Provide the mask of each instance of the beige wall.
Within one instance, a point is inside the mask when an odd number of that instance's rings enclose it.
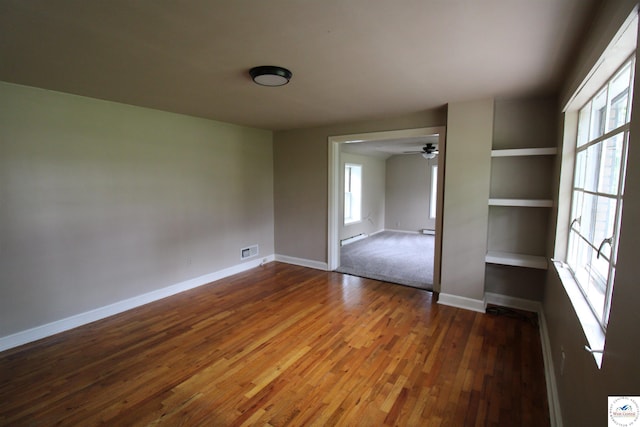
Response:
[[[431,165],[437,165],[437,159],[426,160],[420,155],[396,155],[387,159],[386,202],[385,228],[389,229],[415,232],[425,228],[435,230],[435,220],[429,217],[431,185]]]
[[[239,264],[241,247],[258,243],[261,255],[273,254],[273,210],[272,133],[228,124],[0,82],[0,337],[80,313]]]
[[[298,130],[278,131],[274,132],[274,181],[275,227],[275,246],[277,254],[327,263],[328,191],[328,137],[342,135],[393,130],[441,126],[446,125],[446,108],[405,115],[401,117]]]
[[[485,256],[486,252],[491,149],[493,125],[494,104],[493,99],[448,104],[447,141],[445,157],[445,166],[441,286],[440,290],[444,294],[480,301],[484,301]]]
[[[340,183],[339,188],[344,189],[344,175],[345,163],[350,163],[362,165],[362,205],[361,209],[362,221],[344,226],[344,197],[340,197],[340,206],[339,219],[340,217],[339,238],[340,240],[360,234],[369,234],[384,230],[385,210],[385,179],[386,173],[385,160],[377,157],[365,156],[342,152],[341,151],[340,156],[341,169],[340,167]]]
[[[607,395],[640,395],[640,368],[638,356],[640,350],[637,329],[640,324],[640,297],[638,256],[640,249],[640,157],[640,100],[637,95],[640,91],[640,79],[636,78],[634,92],[634,100],[623,215],[616,278],[607,333],[602,369],[598,369],[592,357],[583,348],[587,342],[567,295],[554,269],[549,270],[543,306],[548,326],[550,342],[563,418],[564,426],[607,425]],[[588,37],[579,55],[580,59],[567,82],[563,99],[568,99],[578,80],[584,77],[609,40],[635,5],[636,1],[614,0],[607,2],[591,29],[595,32]],[[566,356],[564,374],[560,373],[562,348]],[[636,63],[636,77],[640,71]]]

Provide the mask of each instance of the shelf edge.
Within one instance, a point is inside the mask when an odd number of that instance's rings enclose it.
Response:
[[[548,265],[546,257],[542,256],[525,255],[521,254],[500,252],[488,251],[484,262],[494,264],[541,269],[545,270],[548,269]]]
[[[494,149],[490,152],[492,157],[505,157],[528,156],[532,156],[557,155],[557,147],[546,147],[542,148],[531,148],[509,149]]]
[[[488,201],[489,206],[503,206],[526,207],[553,207],[553,200],[549,199],[527,199],[495,198],[489,198]]]

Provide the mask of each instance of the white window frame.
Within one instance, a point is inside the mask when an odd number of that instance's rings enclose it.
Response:
[[[349,163],[345,163],[344,172],[344,224],[347,225],[361,222],[362,202],[362,178],[363,166],[359,164]]]
[[[576,82],[575,91],[566,101],[563,107],[564,121],[561,165],[559,180],[555,247],[552,265],[570,301],[588,344],[585,348],[590,352],[598,368],[601,368],[606,344],[606,329],[608,317],[604,310],[594,310],[586,297],[582,287],[578,283],[567,261],[573,254],[568,250],[571,226],[577,226],[573,221],[577,213],[573,210],[574,184],[576,172],[582,165],[576,164],[577,156],[576,151],[584,151],[590,148],[586,147],[579,150],[584,144],[583,140],[578,141],[584,133],[578,135],[580,114],[591,99],[601,91],[634,55],[637,49],[638,21],[638,9],[636,5],[626,18],[590,70],[584,76],[584,81]],[[604,141],[621,131],[627,131],[628,127],[618,122],[615,129],[604,129],[605,135],[598,135],[585,143],[593,145],[598,144],[597,139]],[[606,303],[599,305],[612,313],[615,308],[610,305],[614,287],[610,286]],[[605,247],[614,261],[609,267],[615,268],[615,259],[617,255],[617,240],[614,248]],[[633,95],[635,84],[635,75],[629,88],[629,105],[633,105]],[[618,222],[615,226],[615,233],[619,234],[620,208],[615,217]],[[594,254],[591,246],[592,255],[590,261],[600,262]],[[592,186],[588,189],[600,192],[601,188]],[[636,62],[631,72],[635,73],[635,67],[640,65]],[[615,284],[615,277],[611,281],[608,273],[606,278]],[[600,246],[599,241],[592,246]],[[637,117],[638,111],[632,113]],[[588,228],[586,223],[584,229]]]
[[[606,332],[614,283],[620,220],[622,211],[630,121],[635,65],[635,59],[632,55],[611,75],[607,81],[589,100],[579,111],[575,144],[574,162],[575,166],[572,185],[571,216],[567,241],[567,264],[582,295],[603,331]],[[612,101],[609,89],[612,83],[628,69],[629,77],[626,92],[627,99],[624,122],[611,130],[607,126],[610,117]],[[621,146],[618,155],[619,166],[616,191],[601,190],[600,183],[608,166],[602,164],[606,157],[606,152],[615,138],[621,138]],[[596,220],[598,205],[595,200],[615,202],[615,211]],[[595,242],[596,228],[602,225],[604,219],[610,226],[610,235],[603,238],[601,234]],[[587,161],[595,161],[595,173],[591,176],[584,176]],[[593,105],[604,94],[606,98],[603,106],[594,114]],[[585,199],[593,199],[592,205],[586,211],[582,204]],[[601,274],[605,264],[602,260],[606,261],[606,274]],[[609,251],[603,251],[608,243]],[[594,118],[599,120],[594,127]],[[586,257],[591,259],[585,262]],[[604,114],[600,113],[604,108]],[[585,130],[588,134],[585,138]]]

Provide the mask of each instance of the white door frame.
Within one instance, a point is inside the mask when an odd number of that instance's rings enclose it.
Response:
[[[338,232],[340,223],[339,212],[339,200],[341,193],[339,188],[340,168],[340,144],[369,141],[411,138],[439,134],[438,177],[438,187],[436,217],[436,237],[434,258],[434,290],[439,290],[442,212],[445,142],[446,126],[438,127],[432,127],[387,131],[335,136],[328,137],[328,241],[328,269],[332,271],[339,267],[339,259],[340,253]]]

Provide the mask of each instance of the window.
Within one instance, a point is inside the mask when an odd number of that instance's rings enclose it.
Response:
[[[615,274],[620,219],[623,206],[623,195],[630,122],[635,58],[630,58],[579,111],[571,210],[571,218],[568,242],[567,263],[582,293],[602,328],[606,331]]]
[[[345,186],[344,209],[344,225],[356,222],[361,221],[361,212],[362,166],[354,164],[345,164],[345,171],[344,176]]]
[[[437,191],[437,187],[438,165],[432,165],[431,170],[431,178],[430,201],[430,218],[432,219],[436,218],[436,209]]]

